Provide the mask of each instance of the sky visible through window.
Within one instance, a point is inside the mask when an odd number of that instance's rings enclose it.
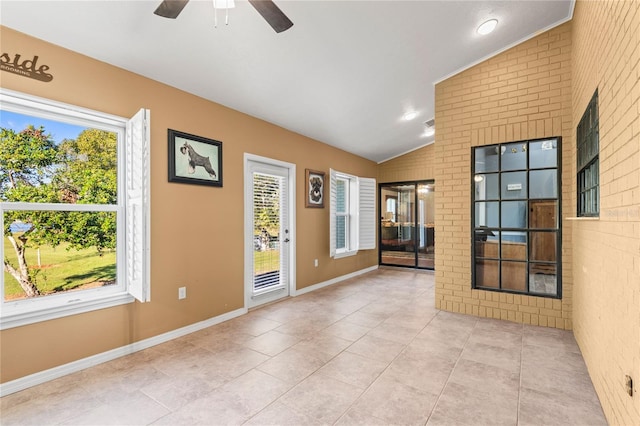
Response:
[[[22,131],[31,125],[37,128],[43,126],[46,134],[50,134],[57,145],[65,139],[75,139],[86,127],[74,125],[57,121],[47,119],[8,111],[0,110],[0,127],[18,132]],[[23,230],[28,229],[29,225],[24,225],[20,223],[15,223],[11,225],[13,231]]]
[[[31,125],[37,128],[43,126],[46,134],[50,134],[57,145],[65,139],[75,139],[86,128],[84,127],[37,117],[1,110],[0,111],[0,127],[13,130],[19,132]]]
[[[36,129],[43,126],[45,134],[50,135],[52,140],[58,145],[65,139],[76,139],[82,131],[88,129],[85,127],[38,117],[2,110],[0,110],[0,127],[12,130],[18,133],[22,131],[32,124]]]

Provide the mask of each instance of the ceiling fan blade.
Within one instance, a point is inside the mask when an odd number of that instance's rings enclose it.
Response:
[[[249,2],[271,26],[277,33],[283,32],[293,26],[293,22],[283,13],[273,1],[269,0],[249,0]]]
[[[189,0],[164,0],[153,13],[157,15],[166,18],[175,19],[179,15],[186,5]]]

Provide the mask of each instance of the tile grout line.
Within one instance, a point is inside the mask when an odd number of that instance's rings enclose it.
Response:
[[[281,397],[299,385],[312,375],[318,373],[319,370],[341,354],[345,352],[350,346],[362,338],[362,336],[332,357],[320,367],[313,371],[297,382],[292,385],[289,389],[277,398],[244,422],[242,423],[244,424],[280,400]],[[359,311],[375,301],[370,301],[370,302],[350,314],[346,314],[344,317],[329,324],[322,329],[317,331],[320,332],[324,331],[328,328],[352,314]],[[303,415],[308,416],[308,413],[299,410],[281,402],[282,404],[296,412]],[[338,301],[358,293],[359,291],[340,297],[333,302]],[[344,416],[355,402],[355,400],[336,421],[337,422]],[[266,372],[262,372],[279,380],[282,380]],[[357,401],[363,393],[367,392],[368,386],[356,400]],[[266,360],[254,368],[255,369],[269,360]],[[293,348],[294,345],[280,352],[281,353],[289,349]],[[308,339],[303,339],[300,341],[309,340],[313,340],[313,337]],[[343,383],[353,386],[352,384],[341,381]],[[375,302],[379,301],[376,298]],[[339,379],[334,380],[340,381]]]
[[[391,360],[387,366],[368,386],[364,388],[363,392],[349,405],[333,424],[337,424],[349,411],[360,399],[373,385],[373,384],[377,382],[380,376],[388,369],[391,364],[404,350],[404,349],[392,360]],[[338,353],[332,360],[338,356],[346,351],[351,346],[361,339],[362,337],[367,336],[369,332],[365,333],[365,334]],[[375,327],[371,328],[370,332],[385,321],[383,321]],[[335,380],[354,386],[354,385],[344,382],[336,378]],[[376,418],[379,419],[378,417],[371,415]],[[354,311],[356,312],[360,311],[361,307],[358,311]]]
[[[385,371],[387,371],[393,362],[402,354],[406,351],[406,349],[416,338],[433,320],[441,311],[439,310],[416,334],[408,343],[404,344],[403,348],[388,364],[378,375],[364,390],[345,410],[341,415],[333,424],[337,424],[361,398],[379,379]],[[353,344],[369,333],[368,331],[366,334],[359,339],[355,341],[344,349],[340,353],[344,352]],[[384,420],[371,414],[371,416],[384,422]],[[386,318],[384,322],[383,320],[378,326],[386,321]],[[425,289],[421,294],[427,291],[429,291]],[[394,314],[401,310],[399,308]],[[373,331],[377,326],[372,328]],[[410,387],[412,386],[406,385]]]
[[[280,400],[281,397],[295,388],[311,376],[317,373],[320,369],[326,365],[342,353],[350,346],[356,342],[352,342],[350,345],[333,356],[320,367],[311,372],[295,383],[291,385],[289,389],[277,398],[255,414],[248,419],[242,424],[244,424]],[[301,414],[305,416],[309,416],[309,414],[303,411],[301,411],[282,402],[280,403],[297,413]],[[337,320],[327,325],[322,329],[317,332],[322,332],[333,325],[342,320],[351,314],[347,314],[342,318]],[[276,356],[285,351],[293,348],[296,345],[292,345],[274,356],[269,359],[271,359]],[[339,301],[356,293],[356,292],[337,299],[335,301]],[[261,370],[258,370],[270,376],[280,380],[279,378]],[[299,343],[303,341],[309,341],[315,339],[312,337],[307,339],[303,339],[298,342]],[[267,362],[269,360],[264,360],[266,361],[253,368],[256,369],[261,365]],[[373,302],[371,302],[355,311],[356,312]]]
[[[299,381],[290,385],[290,387],[277,398],[273,401],[243,422],[243,424],[250,421],[253,418],[280,400],[280,397],[286,394],[316,372],[323,367],[320,367],[313,371]],[[252,370],[257,371],[279,380],[281,379],[268,373],[258,369],[258,367],[288,349],[292,348],[294,345],[282,350],[282,351],[275,355],[265,354],[262,352],[249,347],[242,343],[238,343],[238,345],[265,355],[270,358],[264,361],[243,374],[245,374]],[[271,331],[277,331],[277,328],[288,323],[297,321],[297,319],[292,319],[294,320],[284,322],[263,316],[257,315],[260,318],[280,323],[278,326],[252,337],[254,338],[259,337]],[[358,293],[360,291],[358,291],[339,297],[331,302],[334,303]],[[286,404],[283,404],[293,411],[306,416],[308,414]],[[342,318],[334,321],[324,327],[321,331],[325,330],[334,324],[347,317],[349,313]],[[170,412],[159,418],[163,418],[175,412],[158,401],[156,401],[158,403],[169,410]],[[342,353],[351,345],[349,345],[325,363],[325,365]],[[356,311],[356,312],[374,302],[371,301]],[[282,334],[297,337],[297,335],[291,335],[290,334],[278,332]],[[214,393],[218,388],[211,390],[208,394]],[[313,338],[302,339],[299,341],[312,340]],[[146,395],[149,397],[155,401],[156,398]],[[206,348],[202,348],[208,351],[213,352]],[[282,302],[286,302],[290,300],[283,300]],[[277,300],[275,304],[279,303]],[[350,344],[356,343],[354,341]]]
[[[423,328],[419,330],[417,334],[407,343],[405,344],[403,349],[396,355],[372,382],[369,386],[366,387],[364,391],[345,411],[336,421],[334,424],[341,420],[346,414],[356,403],[379,379],[389,368],[394,361],[401,355],[405,352],[407,347],[415,340],[416,336],[422,332],[431,322],[439,313],[438,311],[429,321]],[[371,416],[384,422],[384,420],[371,414]],[[345,352],[348,347],[343,350]],[[405,385],[409,387],[413,387],[409,385]]]
[[[303,382],[312,375],[316,373],[317,371],[323,367],[320,367],[315,370],[311,372],[295,383],[291,385],[289,389],[288,389],[270,403],[268,404],[245,421],[241,424],[245,424],[258,415],[273,405],[280,400],[280,398],[295,388]],[[295,345],[295,344],[291,346],[283,350],[274,356],[270,356],[269,360],[266,360],[254,367],[253,369],[261,372],[284,382],[283,380],[267,372],[258,369],[258,367],[279,355],[287,350],[292,349]],[[287,404],[281,402],[279,403],[283,405],[297,413],[305,416],[309,416],[308,413],[299,410]],[[324,328],[318,331],[320,332],[331,326],[342,319],[332,322]],[[298,342],[296,344],[305,341],[313,340],[313,336],[312,338],[302,339]],[[326,362],[323,366],[335,358],[338,355],[335,355]],[[287,323],[282,323],[283,326]],[[295,319],[292,321],[296,321]],[[343,351],[338,353],[342,353]]]
[[[522,392],[522,379],[523,365],[524,343],[524,332],[525,334],[524,324],[521,324],[521,337],[520,366],[519,377],[518,398],[518,402],[516,412],[516,426],[519,425],[520,416],[520,411]]]
[[[453,374],[471,337],[478,324],[478,320],[477,317],[472,329],[464,344],[460,353],[457,358],[455,363],[451,370],[447,379],[443,386],[433,407],[429,413],[426,420],[424,424],[427,425],[443,394],[445,389],[449,383],[450,379]]]

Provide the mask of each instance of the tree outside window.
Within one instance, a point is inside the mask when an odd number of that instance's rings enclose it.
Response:
[[[5,208],[3,216],[5,301],[39,296],[73,290],[114,284],[116,279],[116,211],[75,211],[48,207],[59,205],[117,205],[117,134],[107,131],[68,125],[66,131],[79,131],[76,137],[57,140],[41,123],[50,121],[3,111],[2,126],[0,130],[0,201],[16,207]],[[23,129],[17,129],[6,119],[9,115],[29,123]],[[64,127],[63,123],[56,123],[51,126],[58,125]]]

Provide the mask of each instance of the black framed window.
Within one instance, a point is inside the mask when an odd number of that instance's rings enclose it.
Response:
[[[599,132],[598,93],[597,89],[592,98],[577,127],[577,215],[580,216],[599,216]]]
[[[561,190],[560,185],[560,137],[492,145],[472,148],[472,237],[473,241],[472,260],[472,288],[554,297],[561,297],[561,238],[560,207]]]

